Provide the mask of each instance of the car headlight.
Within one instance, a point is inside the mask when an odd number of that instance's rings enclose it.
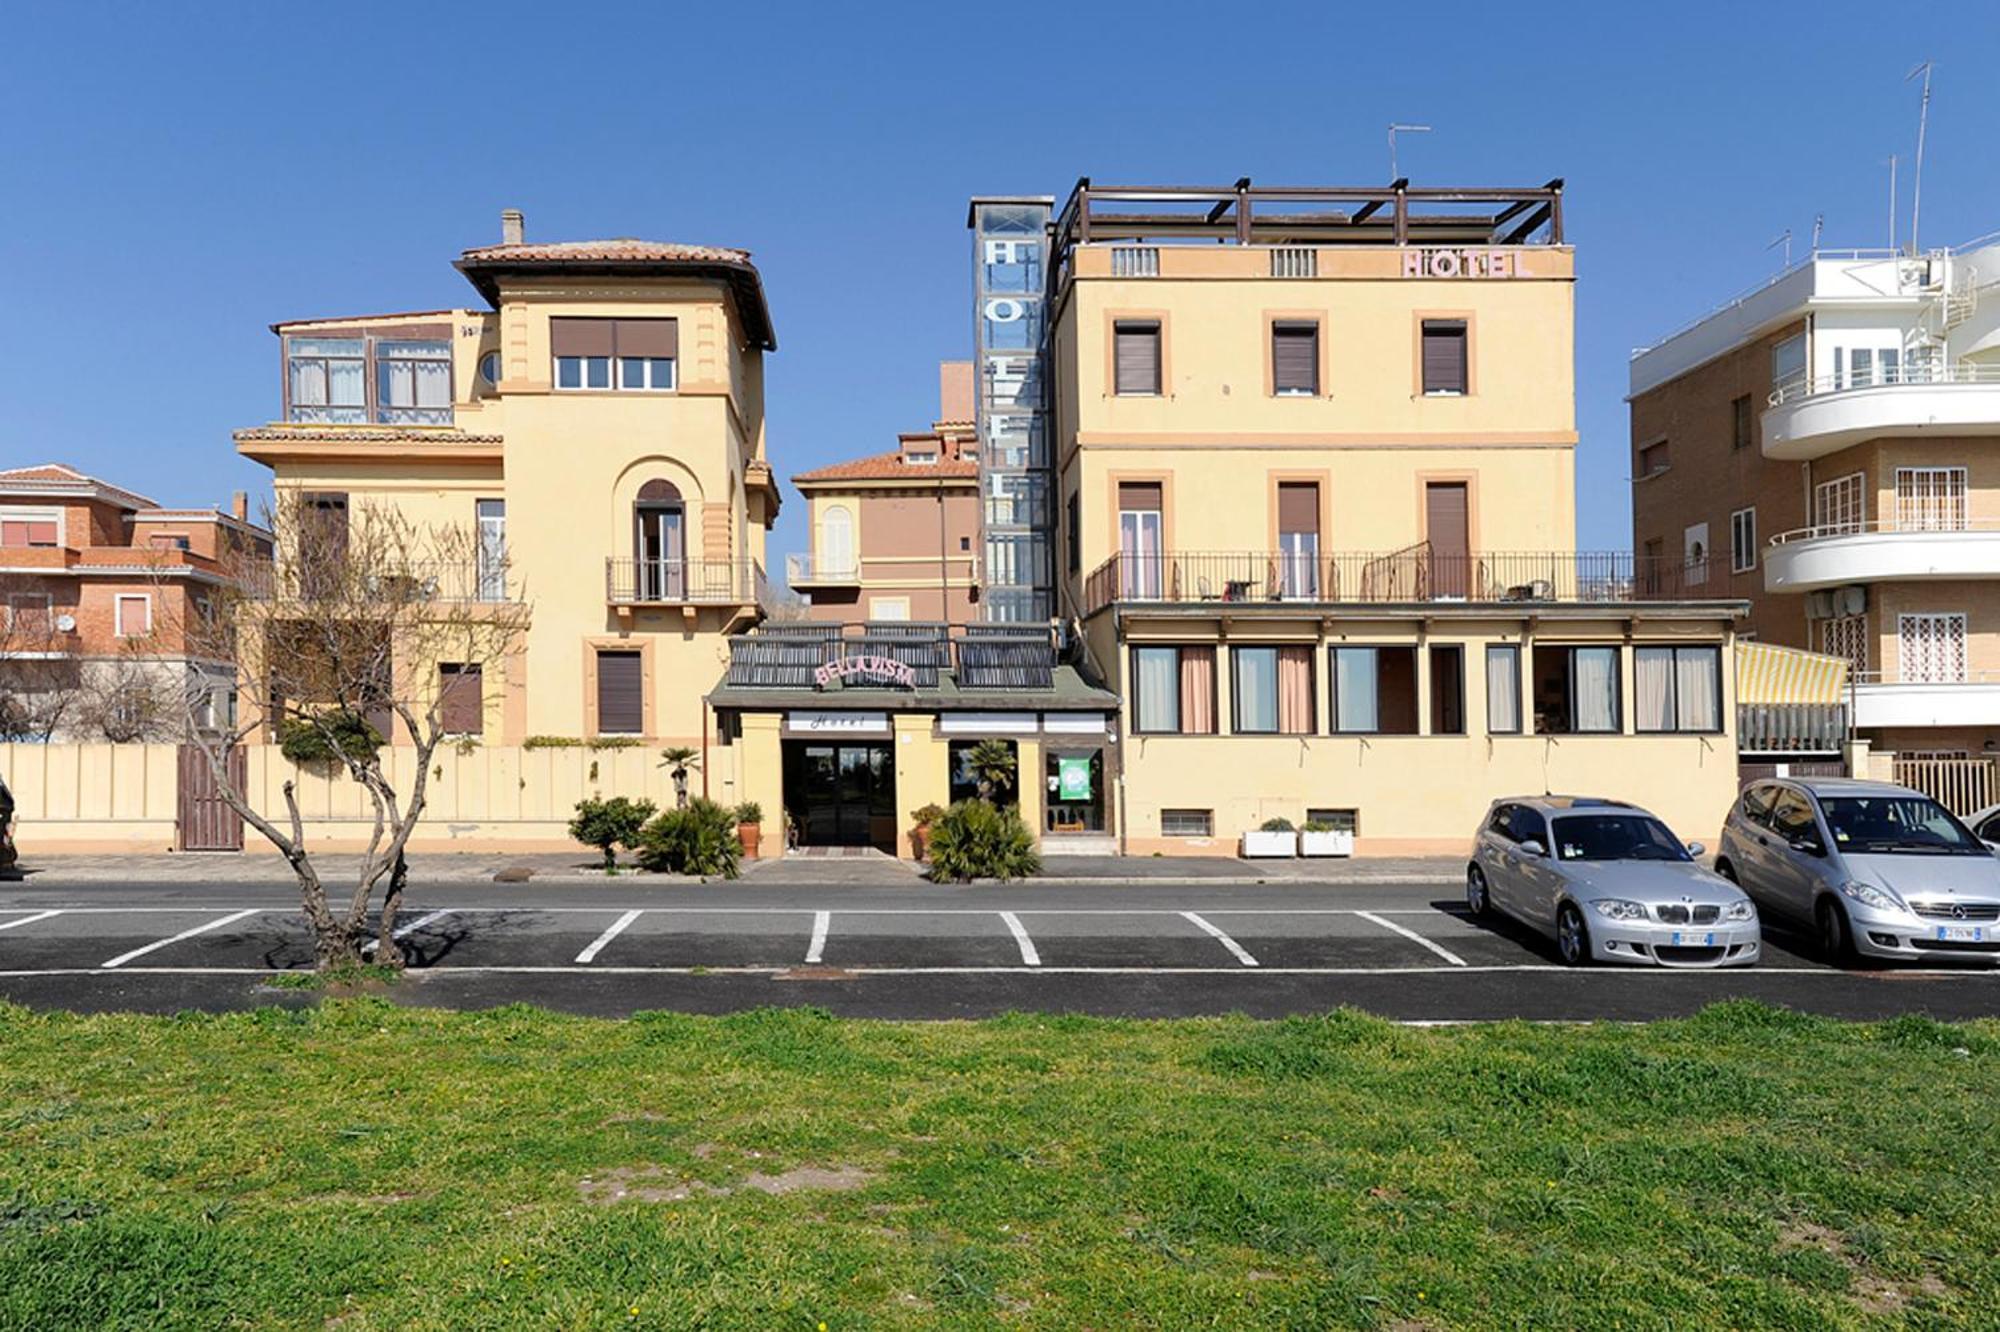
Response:
[[[1619,899],[1599,899],[1593,903],[1595,910],[1601,915],[1613,920],[1644,920],[1647,915],[1646,908],[1640,903]]]
[[[1872,885],[1856,881],[1842,883],[1840,890],[1844,895],[1873,909],[1888,911],[1901,911],[1905,908],[1894,896]]]
[[[1727,906],[1724,911],[1724,918],[1730,921],[1747,921],[1755,918],[1755,909],[1752,903],[1746,900],[1733,903]]]

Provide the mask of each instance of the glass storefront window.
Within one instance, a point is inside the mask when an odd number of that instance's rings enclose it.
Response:
[[[1045,757],[1045,831],[1052,834],[1073,833],[1097,833],[1105,830],[1103,754],[1101,748],[1051,750]]]

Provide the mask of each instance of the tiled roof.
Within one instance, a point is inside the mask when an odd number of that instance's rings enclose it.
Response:
[[[147,509],[158,507],[155,501],[62,464],[48,463],[0,472],[0,489],[17,493],[76,495],[80,493],[126,508]]]
[[[732,287],[749,341],[765,350],[776,350],[775,335],[759,274],[747,250],[623,238],[601,240],[491,245],[464,250],[455,265],[490,304],[498,305],[498,278],[509,273],[542,269],[625,273],[657,265],[669,272],[679,271],[723,279]]]
[[[0,479],[40,481],[73,481],[80,482],[90,480],[85,475],[66,466],[58,464],[45,464],[31,467],[9,469],[0,472]]]
[[[901,480],[920,481],[943,478],[976,480],[979,474],[978,463],[962,459],[941,459],[933,464],[913,464],[903,461],[903,455],[898,451],[845,461],[797,474],[791,478],[795,485],[850,480]]]
[[[417,441],[448,445],[463,444],[496,444],[504,442],[502,434],[472,433],[449,427],[426,427],[362,426],[279,423],[265,426],[241,429],[234,432],[232,438],[237,441],[282,441],[321,440],[359,442],[388,442]]]
[[[749,251],[733,248],[648,241],[632,238],[611,239],[545,243],[505,244],[472,248],[462,252],[462,260],[479,263],[552,261],[670,262],[749,263]]]

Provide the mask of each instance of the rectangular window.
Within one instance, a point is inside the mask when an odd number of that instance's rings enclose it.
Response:
[[[1164,555],[1162,542],[1163,522],[1163,485],[1157,482],[1121,482],[1118,488],[1121,583],[1120,592],[1124,599],[1153,600],[1162,596]]]
[[[1421,367],[1423,391],[1426,395],[1464,395],[1468,390],[1467,325],[1464,320],[1423,320],[1421,328]]]
[[[1813,525],[1814,534],[1820,536],[1856,533],[1864,529],[1866,517],[1863,473],[1855,473],[1815,485]]]
[[[550,318],[550,339],[555,371],[554,380],[557,389],[640,391],[663,391],[677,388],[678,320],[669,318],[625,319],[569,317]]]
[[[637,735],[643,733],[644,725],[642,654],[638,652],[604,650],[596,653],[598,718],[597,733],[605,735]]]
[[[1898,652],[1901,681],[1905,683],[1960,683],[1967,679],[1966,637],[1967,617],[1960,613],[1921,613],[1898,615]]]
[[[1319,391],[1319,324],[1311,321],[1277,321],[1272,324],[1272,351],[1273,391],[1276,396],[1315,396]]]
[[[1080,490],[1068,496],[1065,508],[1065,554],[1067,569],[1073,575],[1081,574]]]
[[[476,500],[477,538],[477,581],[478,599],[483,602],[499,602],[505,600],[507,557],[506,546],[505,501],[500,499]]]
[[[1312,647],[1306,646],[1236,648],[1232,651],[1233,731],[1239,734],[1312,734],[1316,727]]]
[[[144,637],[152,631],[151,598],[145,594],[118,594],[115,599],[115,632],[117,637],[124,638]]]
[[[1806,386],[1806,340],[1804,334],[1798,334],[1775,345],[1772,350],[1772,388],[1781,398],[1796,396]]]
[[[1612,647],[1535,647],[1533,656],[1535,673],[1535,733],[1540,734],[1589,734],[1616,733],[1621,729],[1620,710],[1619,649]]]
[[[376,420],[383,424],[451,425],[452,421],[452,379],[449,341],[403,341],[379,340],[375,345],[377,389]]]
[[[1486,689],[1487,731],[1492,734],[1517,734],[1521,732],[1520,648],[1514,645],[1489,645],[1486,650]]]
[[[440,722],[447,735],[474,736],[483,734],[484,709],[483,688],[483,668],[477,664],[440,663],[439,668],[439,708]]]
[[[1826,654],[1846,658],[1853,673],[1862,674],[1868,672],[1871,655],[1864,614],[1826,619],[1819,622],[1820,651]]]
[[[1209,809],[1161,809],[1161,828],[1163,836],[1205,838],[1213,835],[1213,812]]]
[[[1750,395],[1742,395],[1732,400],[1731,406],[1732,424],[1732,450],[1740,450],[1750,447],[1753,441],[1753,422],[1752,399]]]
[[[155,533],[148,536],[147,547],[152,550],[161,551],[188,552],[191,548],[190,538],[184,535]]]
[[[1114,322],[1114,392],[1118,395],[1158,396],[1162,390],[1161,326],[1159,321],[1134,321],[1120,320]]]
[[[26,648],[31,640],[50,633],[53,629],[53,596],[49,593],[28,592],[9,594],[5,610],[4,627],[21,636],[22,640],[11,645],[17,648]]]
[[[1901,531],[1964,531],[1967,526],[1967,469],[1963,467],[1898,467],[1895,471],[1896,530]]]
[[[1329,830],[1350,835],[1358,834],[1358,810],[1350,808],[1335,808],[1309,807],[1306,812],[1307,822],[1326,825]]]
[[[1720,674],[1720,648],[1711,646],[1669,647],[1635,647],[1635,728],[1646,733],[1676,732],[1712,734],[1721,731]]]
[[[1754,570],[1757,562],[1756,539],[1756,516],[1755,507],[1736,510],[1731,516],[1731,569],[1735,574]]]
[[[1331,649],[1333,729],[1334,733],[1411,735],[1417,733],[1416,653],[1414,647],[1336,647]]]
[[[1434,645],[1429,648],[1429,720],[1431,733],[1435,735],[1459,735],[1465,732],[1464,706],[1463,649],[1460,645]]]
[[[1181,734],[1206,735],[1216,734],[1215,648],[1204,646],[1146,646],[1133,648],[1133,683],[1135,732],[1142,734]]]
[[[1668,442],[1661,440],[1643,448],[1639,451],[1636,475],[1640,478],[1650,477],[1667,470],[1670,465]]]
[[[59,522],[54,519],[29,519],[9,518],[0,520],[0,547],[23,548],[54,548],[58,543]]]
[[[289,419],[296,423],[367,424],[367,343],[365,337],[331,338],[297,337],[287,339]]]
[[[1319,595],[1319,549],[1320,501],[1318,484],[1313,482],[1287,483],[1278,486],[1279,554],[1279,594],[1289,598],[1316,599]]]

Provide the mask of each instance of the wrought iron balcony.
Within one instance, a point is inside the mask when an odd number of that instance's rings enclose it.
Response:
[[[760,563],[751,559],[638,559],[613,557],[606,560],[606,594],[609,604],[631,606],[763,606],[767,602],[765,573]]]

